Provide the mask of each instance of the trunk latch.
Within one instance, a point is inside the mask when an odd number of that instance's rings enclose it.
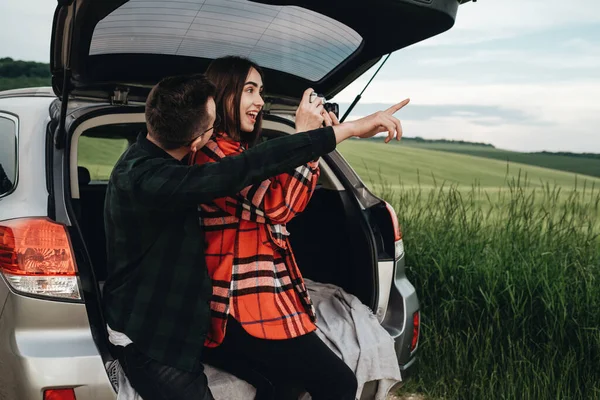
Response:
[[[128,103],[128,97],[129,89],[127,88],[116,88],[113,93],[115,93],[110,97],[110,101],[112,105],[127,105]]]

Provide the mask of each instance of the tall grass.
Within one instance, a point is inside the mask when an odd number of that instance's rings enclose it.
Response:
[[[467,190],[442,184],[433,189],[409,188],[394,191],[385,183],[374,184],[376,191],[396,208],[403,229],[409,277],[417,289],[422,308],[422,333],[416,375],[404,390],[423,392],[428,398],[461,399],[593,399],[600,397],[600,188],[578,186],[567,194],[559,187],[546,185],[541,189],[532,189],[524,176],[509,181],[501,190],[489,192],[475,184]]]

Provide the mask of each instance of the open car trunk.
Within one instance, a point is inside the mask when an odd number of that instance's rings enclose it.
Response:
[[[105,361],[113,359],[109,353],[101,307],[101,290],[107,275],[106,256],[106,242],[103,216],[105,195],[110,172],[117,159],[145,128],[141,107],[124,107],[98,106],[83,110],[69,131],[69,146],[64,150],[69,154],[70,164],[65,181],[65,205],[72,224],[70,233],[75,247],[82,248],[76,254],[83,292],[94,337]],[[372,233],[361,215],[362,211],[350,192],[345,190],[326,162],[322,162],[321,178],[308,207],[288,225],[293,251],[304,277],[318,282],[334,284],[355,295],[365,304],[374,310],[377,302],[377,289],[376,278],[377,258],[372,243]],[[290,122],[279,119],[274,126],[286,129],[288,133],[293,130]],[[264,133],[266,138],[284,134],[280,130],[267,128]],[[266,127],[271,126],[267,116],[264,123]],[[202,238],[198,238],[198,245],[202,245]]]
[[[364,230],[357,221],[361,209],[356,209],[347,192],[321,188],[317,188],[305,211],[288,224],[292,248],[303,276],[314,281],[333,284],[358,297],[362,303],[368,305],[375,313],[374,300],[376,292],[373,269],[378,264],[373,260],[371,245],[368,237],[370,233]]]

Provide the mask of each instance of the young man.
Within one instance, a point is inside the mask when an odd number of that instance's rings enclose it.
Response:
[[[388,139],[401,136],[400,122],[391,115],[409,101],[401,103],[389,109],[350,123],[317,129],[269,141],[234,157],[229,157],[217,163],[189,166],[182,161],[192,149],[198,149],[208,141],[217,122],[214,98],[215,87],[202,75],[165,78],[153,88],[146,102],[147,135],[140,135],[137,140],[123,155],[114,167],[108,186],[105,205],[108,275],[104,290],[104,310],[111,342],[119,351],[118,358],[132,386],[145,400],[164,399],[212,399],[200,358],[210,321],[211,280],[208,276],[202,246],[198,246],[198,239],[202,234],[198,220],[197,205],[238,192],[245,187],[297,167],[332,151],[337,143],[351,137],[370,137],[381,131],[389,131]],[[308,128],[321,126],[324,121],[331,122],[331,116],[323,115],[323,104],[308,101],[311,90],[307,90],[297,113],[297,123]]]

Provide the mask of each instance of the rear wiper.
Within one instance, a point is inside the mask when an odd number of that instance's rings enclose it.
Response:
[[[345,113],[340,121],[341,122],[343,122],[353,109],[360,100],[362,95],[371,82],[375,77],[391,55],[391,53],[389,53],[380,65],[362,91],[358,94]]]

